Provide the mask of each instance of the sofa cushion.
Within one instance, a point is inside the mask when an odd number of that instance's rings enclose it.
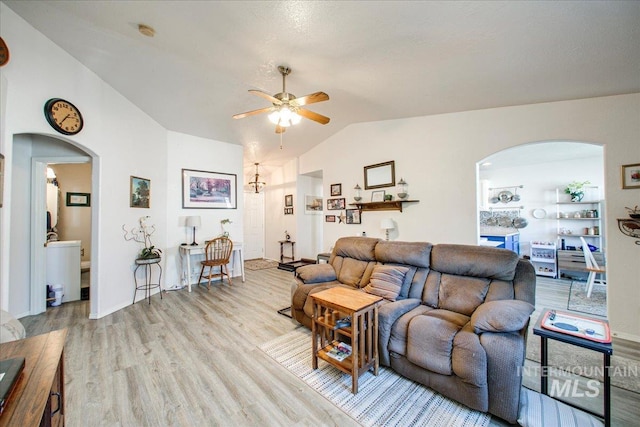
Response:
[[[407,349],[407,359],[413,363],[428,370],[444,375],[452,375],[452,354],[454,338],[463,325],[459,325],[462,321],[446,315],[441,315],[444,310],[432,310],[424,315],[415,317],[409,322]]]
[[[363,288],[368,293],[382,297],[390,301],[395,301],[399,295],[409,268],[395,265],[376,265],[373,269],[369,284]]]
[[[471,317],[471,325],[476,333],[489,332],[512,332],[519,331],[526,326],[531,314],[534,310],[534,306],[525,301],[515,300],[503,300],[501,301],[491,301],[480,305]]]
[[[327,282],[336,280],[336,273],[332,265],[328,264],[310,264],[312,265],[303,266],[296,269],[296,275],[306,284]]]
[[[474,312],[479,305],[483,303],[489,287],[490,280],[475,277],[459,276],[448,274],[442,274],[439,288],[438,303],[438,308],[449,310],[469,316]]]
[[[354,287],[360,287],[364,274],[370,262],[366,261],[363,261],[351,258],[344,258],[342,261],[341,266],[337,273],[337,278],[339,282]]]
[[[387,241],[379,241],[375,247],[375,257],[377,261],[387,264],[388,263],[403,264],[418,267],[428,268],[430,261],[430,255],[432,244],[425,242],[409,242]]]
[[[431,251],[431,268],[439,272],[457,275],[511,281],[514,279],[517,263],[518,265],[518,256],[515,252],[505,249],[466,245],[438,244],[433,247]]]

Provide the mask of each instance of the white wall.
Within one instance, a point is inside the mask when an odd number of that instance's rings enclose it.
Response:
[[[201,217],[201,227],[196,229],[196,239],[199,244],[218,236],[222,233],[220,221],[228,218],[233,222],[225,226],[233,241],[243,241],[243,188],[244,182],[242,166],[243,150],[242,146],[201,138],[175,132],[168,132],[168,152],[166,169],[168,177],[166,190],[167,198],[166,214],[167,232],[167,243],[164,251],[166,263],[167,286],[180,284],[181,261],[177,250],[181,243],[192,241],[192,229],[185,227],[185,217],[197,215]],[[236,175],[237,183],[237,209],[182,209],[182,169],[198,170]],[[197,267],[199,273],[199,263],[191,263]],[[240,272],[236,270],[232,273],[236,275]]]
[[[296,260],[306,258],[315,260],[318,253],[323,252],[322,247],[322,236],[324,216],[324,212],[310,213],[305,213],[306,196],[323,196],[323,179],[301,175],[298,177],[295,197],[296,201],[294,203],[296,216],[296,230],[304,230],[304,236],[298,236],[300,237],[296,242]],[[326,208],[326,201],[323,201]]]
[[[538,141],[576,141],[603,144],[605,149],[606,228],[610,231],[607,244],[609,292],[609,310],[612,328],[617,335],[640,341],[640,268],[638,247],[632,239],[617,232],[616,217],[626,217],[624,206],[640,204],[640,190],[621,190],[619,166],[640,161],[640,94],[627,95],[491,109],[351,125],[300,157],[300,174],[323,170],[324,183],[341,182],[347,189],[359,182],[362,187],[364,166],[391,160],[396,161],[396,178],[402,176],[409,184],[409,197],[421,203],[405,205],[404,212],[363,212],[361,228],[370,236],[383,238],[383,231],[379,229],[380,219],[386,216],[393,218],[399,227],[393,239],[402,240],[476,244],[478,229],[476,201],[476,163],[492,154],[507,148]],[[350,225],[324,223],[324,245],[327,250],[339,236],[354,234]],[[363,198],[368,201],[371,191],[364,191]]]
[[[285,230],[289,233],[292,240],[297,242],[303,240],[303,236],[299,234],[296,217],[304,214],[301,210],[300,197],[304,197],[297,193],[297,184],[298,174],[297,159],[293,159],[267,177],[265,191],[265,258],[280,261],[280,245],[278,242],[285,239]],[[294,215],[284,215],[284,195],[292,194],[294,197]]]

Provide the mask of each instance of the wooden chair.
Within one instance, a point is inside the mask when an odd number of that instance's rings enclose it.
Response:
[[[582,247],[586,265],[586,269],[589,273],[586,286],[587,298],[590,298],[593,288],[595,284],[599,285],[606,286],[606,280],[602,278],[606,273],[606,269],[598,265],[587,243],[583,237],[579,237],[582,243]],[[596,280],[597,274],[600,274],[600,279]]]
[[[222,281],[226,275],[230,285],[232,284],[232,280],[229,274],[227,265],[230,261],[230,257],[233,249],[233,244],[231,240],[226,237],[218,237],[208,242],[205,248],[205,260],[201,262],[202,266],[200,276],[198,280],[199,285],[201,281],[206,267],[209,267],[207,288],[210,289],[211,281],[212,277],[220,277]],[[219,273],[214,273],[214,267],[219,267],[220,271]]]

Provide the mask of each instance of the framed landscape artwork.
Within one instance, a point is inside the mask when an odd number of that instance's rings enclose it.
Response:
[[[197,209],[237,209],[237,178],[236,174],[231,174],[198,170],[182,169],[182,207],[186,209],[192,208]]]
[[[322,214],[323,208],[323,198],[319,196],[305,195],[305,214]]]
[[[66,206],[90,207],[90,193],[84,193],[66,192]]]
[[[150,180],[148,179],[132,176],[130,178],[130,207],[143,208],[150,208]]]

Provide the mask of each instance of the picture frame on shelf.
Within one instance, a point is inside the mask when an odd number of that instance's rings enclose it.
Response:
[[[305,214],[311,214],[318,215],[322,214],[323,210],[323,199],[321,196],[309,195],[305,195]]]
[[[640,189],[640,162],[635,164],[631,164],[623,165],[621,167],[622,189]]]
[[[375,190],[377,191],[373,191],[371,195],[371,202],[384,202],[385,197],[386,193],[385,190]]]
[[[143,178],[134,176],[130,176],[130,207],[141,208],[150,208],[150,179]]]
[[[360,211],[357,209],[346,209],[346,223],[349,224],[361,224],[361,218]]]
[[[338,184],[331,184],[330,189],[330,195],[333,197],[342,195],[342,184],[340,183]]]
[[[66,195],[66,206],[75,207],[90,207],[90,201],[91,197],[90,193],[67,192]]]
[[[182,208],[187,209],[237,209],[237,175],[233,174],[187,169],[182,169]]]
[[[284,215],[293,215],[294,209],[293,207],[285,207],[284,210]]]
[[[327,210],[341,210],[345,209],[346,205],[346,203],[345,198],[336,198],[332,199],[327,199]]]
[[[284,196],[285,207],[292,207],[293,205],[293,195],[291,194]]]
[[[330,222],[335,223],[336,221],[336,216],[334,215],[325,215],[325,222]]]

